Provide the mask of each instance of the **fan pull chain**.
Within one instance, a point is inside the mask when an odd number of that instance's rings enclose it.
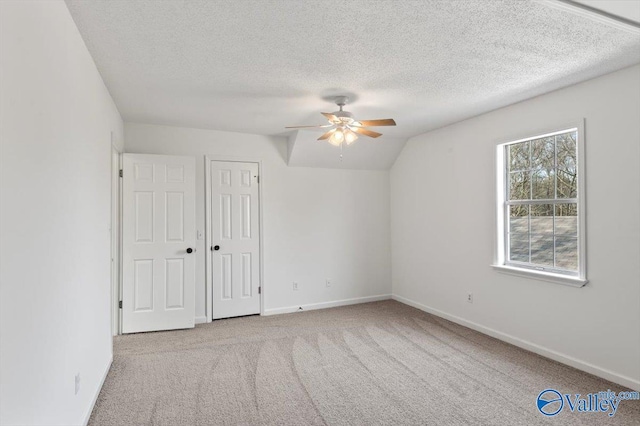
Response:
[[[341,143],[340,146],[340,151],[341,149],[340,156],[340,160],[342,163],[343,157],[343,149],[344,143]]]

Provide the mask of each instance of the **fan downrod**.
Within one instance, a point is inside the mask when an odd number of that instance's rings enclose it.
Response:
[[[350,97],[346,96],[337,96],[335,99],[335,103],[339,106],[340,110],[341,112],[343,108],[348,102]]]

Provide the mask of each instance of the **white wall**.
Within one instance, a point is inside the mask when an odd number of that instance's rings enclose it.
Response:
[[[287,167],[285,161],[287,154],[287,141],[282,138],[217,131],[141,124],[125,123],[125,152],[154,154],[191,155],[196,157],[196,223],[199,230],[205,230],[205,218],[204,155],[210,155],[259,159],[263,160],[263,174],[261,178],[263,201],[264,271],[265,309],[267,313],[286,311],[290,307],[348,299],[391,294],[389,215],[389,171],[364,171]],[[205,315],[205,240],[199,240],[196,255],[196,319],[203,322]],[[332,288],[325,287],[325,278],[333,279]],[[295,281],[299,283],[300,290],[294,292],[291,285]]]
[[[464,323],[505,338],[629,386],[640,388],[640,65],[630,68],[495,111],[410,139],[391,171],[392,242],[393,294]],[[576,288],[503,274],[492,269],[495,228],[495,145],[516,136],[526,136],[582,117],[586,118],[587,264],[589,282],[586,287]],[[473,305],[466,301],[466,292],[474,292]]]
[[[0,3],[1,172],[0,315],[0,424],[46,424],[70,425],[84,423],[112,356],[109,301],[110,295],[110,167],[111,131],[117,141],[122,141],[122,120],[63,2],[4,2]],[[77,372],[81,375],[80,392],[74,395],[74,377]]]

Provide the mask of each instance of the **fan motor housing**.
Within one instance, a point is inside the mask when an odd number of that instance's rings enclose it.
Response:
[[[353,118],[353,114],[347,111],[336,111],[332,113],[332,114],[338,118],[341,122],[346,123],[350,123],[354,121]]]

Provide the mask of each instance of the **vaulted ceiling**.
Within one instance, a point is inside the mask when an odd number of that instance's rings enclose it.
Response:
[[[395,118],[398,127],[376,128],[385,135],[374,141],[363,138],[356,143],[368,145],[371,168],[386,168],[394,160],[407,137],[640,62],[640,32],[635,28],[592,17],[556,1],[415,1],[313,0],[145,1],[67,1],[68,7],[125,121],[173,125],[290,137],[294,141],[297,158],[306,158],[304,165],[329,166],[306,131],[298,146],[295,133],[284,130],[287,125],[326,124],[319,112],[335,111],[331,96],[349,94],[353,102],[346,108],[362,119]],[[323,149],[335,152],[336,148],[324,143]]]

